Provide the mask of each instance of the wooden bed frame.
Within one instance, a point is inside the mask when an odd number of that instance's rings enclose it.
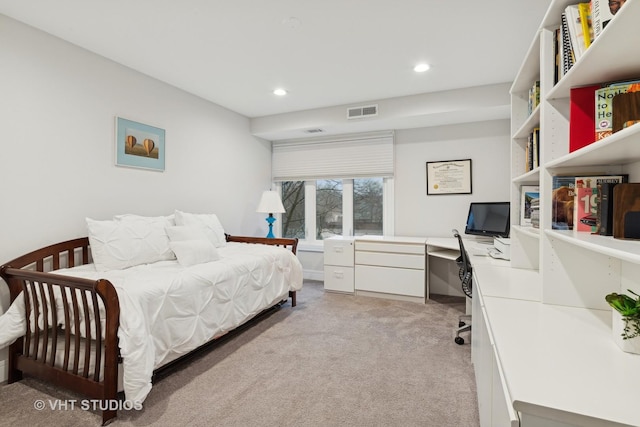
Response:
[[[102,417],[103,426],[117,417],[117,409],[112,409],[110,403],[118,399],[118,366],[122,361],[119,353],[117,333],[119,325],[120,308],[117,293],[110,281],[102,279],[96,281],[48,273],[53,270],[90,263],[89,239],[84,237],[48,246],[19,257],[0,267],[0,276],[8,283],[11,304],[21,294],[26,295],[25,306],[27,329],[26,334],[9,347],[8,370],[8,383],[21,380],[24,373],[84,395],[88,398],[105,401]],[[227,242],[235,242],[274,245],[284,247],[296,254],[298,239],[244,237],[225,234]],[[70,327],[58,328],[57,309],[50,304],[54,299],[54,292],[62,295],[65,325],[73,325],[74,335]],[[103,334],[100,324],[98,297],[105,306],[106,322]],[[289,291],[292,306],[296,306],[296,291]],[[44,327],[31,328],[30,316]],[[81,323],[81,318],[88,319],[94,320]],[[275,304],[281,305],[286,299]]]

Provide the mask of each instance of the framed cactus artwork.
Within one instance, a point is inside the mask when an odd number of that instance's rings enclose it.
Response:
[[[165,130],[160,128],[126,119],[116,116],[116,165],[119,166],[139,168],[160,171],[164,171],[165,167]]]

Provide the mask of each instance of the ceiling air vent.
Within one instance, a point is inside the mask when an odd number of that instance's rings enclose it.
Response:
[[[374,105],[364,106],[348,108],[347,111],[347,119],[355,119],[374,116],[378,116],[378,104]]]

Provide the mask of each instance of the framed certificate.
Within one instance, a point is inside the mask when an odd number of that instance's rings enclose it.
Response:
[[[471,165],[471,159],[465,159],[463,160],[457,160],[430,162],[426,162],[426,173],[427,195],[458,194],[472,194]]]

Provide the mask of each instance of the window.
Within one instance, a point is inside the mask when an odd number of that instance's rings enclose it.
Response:
[[[383,178],[366,178],[364,179],[355,179],[353,185],[353,220],[354,228],[353,235],[357,236],[366,234],[383,235]]]
[[[282,237],[304,239],[305,237],[305,181],[288,181],[282,183],[282,201],[286,212],[282,214]]]
[[[393,234],[394,131],[365,133],[296,140],[276,141],[272,143],[272,180],[280,186],[285,212],[282,216],[280,232],[282,236],[299,238],[311,246],[320,246],[323,239],[336,235]]]
[[[342,235],[343,229],[343,185],[342,180],[317,180],[316,185],[316,240],[322,240],[326,237],[338,235]]]
[[[361,178],[357,179],[326,179],[310,181],[286,181],[281,183],[282,197],[286,212],[282,216],[282,237],[297,238],[312,243],[336,235],[356,235],[392,233],[392,215],[385,215],[385,204],[392,203],[392,179],[374,178]]]

